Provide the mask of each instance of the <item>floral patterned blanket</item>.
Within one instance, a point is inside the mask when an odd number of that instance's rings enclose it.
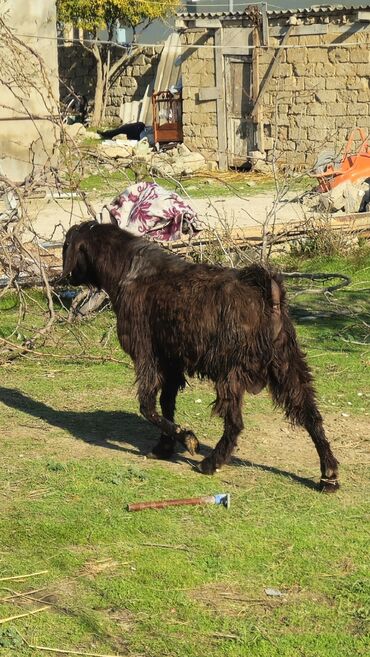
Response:
[[[176,193],[164,189],[154,182],[142,182],[130,186],[124,191],[109,205],[105,206],[109,212],[111,220],[120,227],[141,236],[147,236],[161,241],[178,240],[185,234],[190,237],[201,230],[197,214],[189,204]]]

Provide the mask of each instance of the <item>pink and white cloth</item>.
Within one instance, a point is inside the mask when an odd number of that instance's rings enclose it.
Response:
[[[155,182],[140,182],[129,187],[123,192],[109,205],[105,206],[109,212],[111,220],[120,227],[138,235],[145,236],[164,241],[181,239],[183,235],[191,236],[201,230],[197,214],[191,206],[176,193],[164,189]]]

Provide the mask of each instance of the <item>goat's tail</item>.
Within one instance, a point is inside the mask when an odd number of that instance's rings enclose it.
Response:
[[[255,263],[239,271],[239,277],[241,281],[259,290],[265,304],[272,317],[273,329],[273,334],[276,339],[282,327],[282,315],[285,314],[286,308],[285,300],[286,296],[283,284],[283,279],[282,275],[259,264]]]

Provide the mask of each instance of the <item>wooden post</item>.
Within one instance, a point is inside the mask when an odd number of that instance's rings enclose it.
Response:
[[[267,10],[267,4],[263,4],[260,9],[262,16],[262,45],[265,46],[269,46],[269,28]]]
[[[228,166],[227,151],[227,131],[225,105],[225,85],[224,66],[222,46],[223,36],[223,28],[221,27],[215,30],[214,43],[215,41],[215,63],[216,87],[220,92],[218,95],[216,102],[217,110],[217,130],[218,138],[219,166],[220,170],[227,170]]]
[[[254,112],[256,102],[259,95],[260,82],[259,65],[259,55],[260,37],[258,25],[257,24],[253,30],[252,37],[253,46],[252,55],[252,95],[254,106],[252,113],[252,119],[255,126],[255,135],[257,147],[259,151],[264,152],[264,128],[262,118],[261,108],[259,106],[256,112]]]

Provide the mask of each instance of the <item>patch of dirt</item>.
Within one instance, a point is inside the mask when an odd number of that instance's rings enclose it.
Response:
[[[39,599],[43,602],[48,603],[68,614],[68,607],[73,605],[73,602],[79,597],[78,584],[77,580],[74,578],[66,578],[55,583],[55,585],[50,585]]]
[[[254,423],[258,426],[258,430],[253,430],[249,433],[247,429],[243,432],[235,455],[240,459],[251,458],[252,453],[268,458],[271,465],[278,464],[290,465],[295,464],[303,470],[317,465],[318,460],[316,451],[310,437],[304,429],[291,426],[279,413],[273,412],[268,416],[254,416]],[[334,414],[327,414],[324,419],[326,434],[333,450],[343,464],[350,465],[370,463],[370,443],[369,418],[360,416],[344,417]]]
[[[116,570],[120,563],[110,558],[104,558],[106,559],[95,560],[86,562],[78,574],[89,578],[93,578],[102,573],[109,571]]]
[[[30,417],[25,416],[19,424],[14,422],[8,408],[4,419],[3,432],[5,445],[2,454],[2,465],[7,473],[6,478],[13,484],[21,461],[52,457],[58,460],[88,458],[113,458],[116,463],[135,464],[144,469],[153,467],[153,461],[144,459],[158,439],[160,433],[137,413],[132,411],[102,410],[80,410],[73,405],[66,410],[55,409],[48,405],[26,397],[21,393],[13,392],[9,403],[3,399],[5,405],[24,410]],[[245,427],[230,465],[223,468],[220,477],[236,485],[250,485],[266,472],[292,478],[313,488],[320,475],[318,455],[310,438],[303,429],[291,427],[280,412],[268,409],[264,414],[244,412]],[[364,487],[364,468],[370,464],[370,446],[369,417],[365,415],[344,416],[339,412],[325,414],[324,421],[327,435],[335,454],[343,467],[342,483],[347,485],[352,481],[359,489]],[[162,465],[174,471],[189,469],[200,461],[216,443],[221,433],[221,422],[215,435],[205,439],[199,454],[194,458],[179,449],[172,461],[161,461]],[[30,493],[36,500],[52,493],[41,486]],[[188,427],[196,429],[196,415],[193,428],[191,416],[185,420]],[[10,500],[14,492],[4,490],[4,498]],[[100,400],[99,407],[104,409],[104,400]],[[209,408],[204,408],[201,413],[209,414]]]
[[[7,590],[8,592],[7,597],[11,597],[11,601],[19,607],[34,608],[36,602],[40,605],[50,605],[50,610],[56,609],[66,614],[71,614],[68,608],[72,601],[78,598],[78,587],[75,579],[69,578],[57,583],[54,588],[52,585],[38,589],[25,588],[23,592],[17,591],[12,591],[9,587]],[[10,596],[13,592],[14,597]]]
[[[110,609],[104,610],[111,620],[115,622],[121,632],[127,632],[132,631],[133,624],[135,622],[133,613],[126,609],[120,608],[112,608]]]
[[[250,595],[241,591],[238,587],[220,583],[213,583],[194,590],[189,594],[191,599],[211,610],[212,612],[222,616],[240,616],[244,613],[250,612],[255,608],[264,613],[291,604],[295,605],[309,601],[316,603],[324,604],[328,605],[332,603],[322,595],[312,591],[296,586],[289,589],[284,589],[281,596],[272,597],[267,595],[263,589],[256,591]]]
[[[320,468],[318,455],[312,441],[304,429],[292,427],[278,412],[272,412],[267,416],[253,416],[254,428],[249,433],[247,427],[239,439],[239,444],[229,465],[222,469],[221,477],[228,480],[231,484],[242,487],[257,483],[265,473],[287,478],[311,489],[316,489],[320,478]],[[326,414],[324,422],[325,430],[333,451],[340,464],[341,499],[351,504],[356,499],[363,499],[365,489],[369,474],[370,456],[370,443],[369,418],[361,416],[343,417],[338,414]]]
[[[244,594],[235,586],[228,584],[215,583],[200,587],[189,593],[190,597],[198,603],[220,616],[238,617],[252,607],[258,607],[262,609],[274,608],[283,604],[282,598],[269,599],[266,594],[262,593],[248,597]]]

